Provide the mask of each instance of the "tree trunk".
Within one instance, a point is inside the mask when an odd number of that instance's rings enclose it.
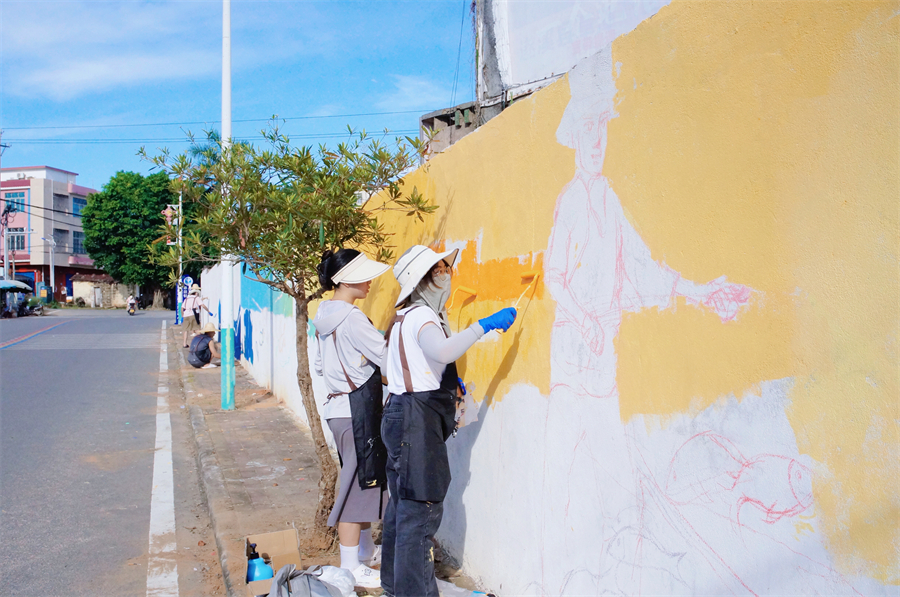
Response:
[[[154,294],[151,309],[162,309],[164,300],[164,293],[162,289],[158,288],[154,290]]]
[[[314,532],[316,540],[322,549],[330,548],[335,539],[334,529],[328,527],[327,521],[335,502],[335,491],[338,474],[338,470],[327,444],[313,391],[308,354],[308,300],[295,299],[296,344],[297,356],[297,379],[320,466],[322,474],[319,484],[319,499],[314,522]]]

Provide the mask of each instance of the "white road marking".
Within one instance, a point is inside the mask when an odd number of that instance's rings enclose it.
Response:
[[[158,386],[156,447],[154,459],[149,532],[149,553],[147,579],[147,597],[178,597],[178,577],[175,557],[177,553],[175,520],[171,422],[168,410],[167,359],[166,322],[162,323]]]

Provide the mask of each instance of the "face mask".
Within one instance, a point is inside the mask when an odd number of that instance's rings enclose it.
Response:
[[[433,276],[433,281],[435,285],[442,290],[449,289],[450,285],[451,277],[449,273],[444,273]]]
[[[449,327],[446,321],[446,303],[450,297],[451,291],[450,274],[434,275],[431,282],[421,282],[411,295],[411,304],[427,305],[438,315],[445,330],[449,335]]]

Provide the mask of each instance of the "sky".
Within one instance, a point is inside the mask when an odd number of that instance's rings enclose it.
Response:
[[[163,146],[178,154],[188,148],[187,133],[203,136],[205,130],[220,129],[221,98],[222,1],[0,0],[0,126],[3,144],[2,167],[46,165],[78,173],[78,184],[99,190],[119,170],[149,173],[152,165],[136,156],[141,146],[156,155]],[[260,131],[274,114],[285,121],[281,126],[297,145],[335,143],[347,138],[347,126],[376,133],[386,128],[397,134],[417,134],[419,115],[474,99],[474,35],[470,0],[319,0],[232,0],[232,100],[233,138],[260,144]]]

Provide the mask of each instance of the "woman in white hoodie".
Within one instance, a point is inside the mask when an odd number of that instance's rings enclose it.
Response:
[[[384,337],[354,304],[356,300],[366,298],[373,279],[388,271],[389,266],[368,259],[358,251],[351,249],[325,252],[317,269],[320,283],[325,290],[335,290],[332,299],[320,303],[314,321],[317,340],[316,374],[322,375],[329,394],[323,409],[323,415],[334,436],[341,462],[340,491],[328,521],[329,526],[337,526],[341,553],[341,567],[352,571],[359,587],[376,588],[380,586],[380,573],[369,567],[380,563],[380,548],[372,542],[371,523],[382,519],[386,501],[384,464],[386,455],[380,436],[382,397],[381,368],[385,344]]]

